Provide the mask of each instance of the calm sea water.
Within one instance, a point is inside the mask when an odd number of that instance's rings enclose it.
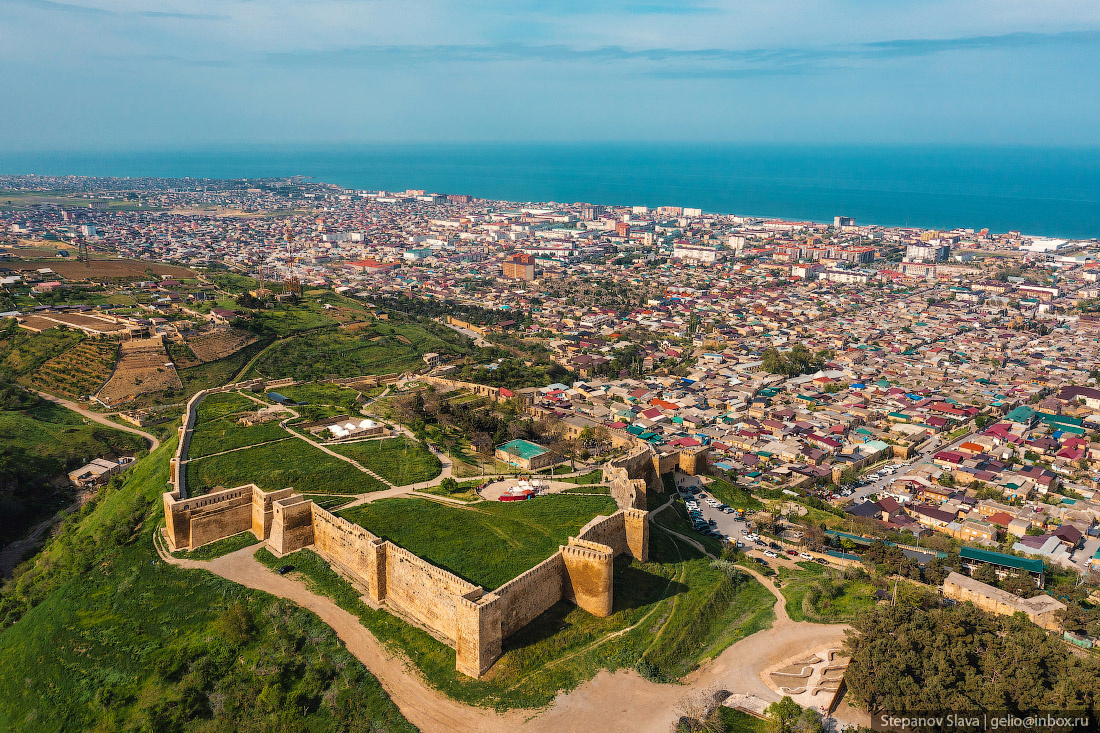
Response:
[[[700,207],[703,211],[826,221],[837,215],[853,216],[861,223],[946,228],[967,227],[1077,238],[1100,237],[1100,149],[933,147],[836,147],[654,144],[500,145],[416,145],[114,153],[0,153],[0,173],[23,173],[226,178],[304,175],[350,188],[400,190],[415,188],[508,200]]]

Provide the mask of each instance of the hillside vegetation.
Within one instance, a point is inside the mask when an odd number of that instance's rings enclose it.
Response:
[[[163,519],[159,498],[168,478],[168,462],[176,443],[172,440],[138,465],[123,482],[66,522],[59,535],[0,592],[0,660],[0,730],[70,731],[413,731],[370,673],[344,649],[331,629],[310,613],[260,592],[252,591],[200,570],[182,570],[159,561],[152,544],[152,533]]]
[[[68,410],[8,383],[0,386],[0,546],[18,537],[31,525],[72,501],[74,494],[65,474],[96,457],[135,454],[147,446],[140,437],[85,420]]]

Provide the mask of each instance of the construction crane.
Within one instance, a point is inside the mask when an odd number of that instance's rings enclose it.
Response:
[[[78,237],[76,241],[77,247],[77,260],[84,263],[85,265],[90,267],[90,255],[87,241],[82,237]]]

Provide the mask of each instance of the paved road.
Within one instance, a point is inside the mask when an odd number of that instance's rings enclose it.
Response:
[[[104,415],[86,410],[76,403],[36,390],[32,390],[45,399],[61,405],[81,415],[81,416],[117,430],[141,436],[151,443],[150,452],[155,451],[160,445],[160,440],[151,434],[133,427],[122,425],[109,420]]]
[[[743,535],[749,529],[748,522],[737,519],[735,514],[727,514],[709,506],[700,499],[699,508],[706,520],[714,520],[716,530],[735,541],[742,541],[745,545],[744,550],[750,557],[763,559],[772,567],[782,566],[795,570],[801,570],[796,564],[800,559],[786,554],[784,550],[771,550],[779,554],[777,558],[765,557],[763,553],[771,548],[766,545],[758,545],[748,542]],[[676,471],[675,478],[678,487],[696,487],[701,489],[709,497],[706,485],[696,476],[683,475]]]

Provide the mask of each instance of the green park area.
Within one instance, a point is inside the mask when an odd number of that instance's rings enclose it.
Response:
[[[344,461],[329,455],[297,438],[289,438],[282,441],[189,461],[187,465],[188,493],[193,496],[208,492],[217,486],[232,487],[253,483],[266,492],[291,487],[300,492],[331,494],[352,494],[369,492],[385,488],[384,484]]]
[[[405,436],[364,441],[331,446],[333,450],[352,459],[397,486],[402,486],[430,480],[439,476],[442,469],[441,461],[423,443]]]
[[[208,395],[198,406],[195,426],[188,451],[188,457],[193,459],[222,452],[288,438],[288,432],[280,427],[278,419],[251,426],[242,425],[238,421],[242,415],[255,412],[264,406],[240,394],[231,392]]]

